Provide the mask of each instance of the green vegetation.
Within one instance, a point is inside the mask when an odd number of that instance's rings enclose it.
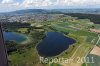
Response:
[[[52,66],[61,66],[61,65],[53,63],[54,64],[49,65]]]
[[[28,33],[28,28],[20,28],[19,27],[18,32],[23,33]]]
[[[32,48],[30,49],[23,49],[19,50],[16,52],[10,54],[9,57],[9,61],[11,61],[10,64],[12,66],[16,65],[19,66],[25,66],[23,65],[28,66],[32,66],[38,63],[40,61],[38,60],[39,58],[36,52],[36,49]],[[35,59],[35,60],[34,61],[34,59]]]
[[[30,42],[26,44],[14,44],[14,47],[11,42],[7,45],[11,48],[12,46],[12,48],[16,47],[16,50],[14,51],[10,51],[9,54],[9,60],[10,66],[17,66],[15,65],[20,66],[33,66],[39,64],[39,54],[38,56],[37,51],[35,47],[36,47],[37,43],[41,40],[44,35],[44,31],[40,32],[42,31],[38,31],[34,29],[30,30],[30,33],[26,33],[26,34],[29,38]]]
[[[64,34],[66,36],[72,38],[76,40],[76,43],[70,46],[69,46],[68,50],[66,50],[59,55],[55,57],[61,58],[59,57],[70,58],[83,57],[87,56],[87,55],[91,50],[95,44],[97,39],[98,39],[98,34],[89,31],[90,28],[96,28],[100,29],[98,24],[98,26],[97,26],[91,22],[90,21],[89,19],[78,19],[77,17],[73,17],[65,15],[63,16],[60,14],[47,14],[50,15],[55,15],[57,16],[53,18],[49,18],[45,20],[40,20],[35,21],[35,20],[27,22],[28,23],[10,23],[14,26],[6,25],[4,24],[5,31],[10,31],[19,32],[27,35],[31,41],[28,43],[23,45],[19,45],[19,44],[16,46],[17,50],[18,51],[10,52],[9,56],[9,60],[10,66],[50,66],[47,64],[40,64],[39,61],[39,55],[37,53],[36,46],[43,38],[46,32],[53,31],[60,32]],[[54,64],[56,63],[49,65],[51,66],[62,66],[58,64],[60,63]],[[90,42],[94,39],[95,38],[94,44]],[[85,63],[81,66],[86,66]],[[98,66],[99,65],[95,65],[94,66]],[[93,65],[91,65],[89,66],[93,66]],[[74,63],[76,60],[75,58],[75,60]],[[98,60],[100,61],[99,58]],[[55,58],[54,56],[53,58]],[[8,27],[10,28],[7,28]]]
[[[99,66],[100,64],[100,56],[92,55],[93,54],[89,54],[86,56],[90,58],[90,61],[90,62],[93,61],[93,63],[88,63],[88,66]],[[92,60],[91,58],[92,56],[93,58]]]
[[[85,62],[84,64],[83,62],[82,66],[86,66]]]

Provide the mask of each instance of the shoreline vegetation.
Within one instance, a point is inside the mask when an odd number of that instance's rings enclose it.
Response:
[[[35,23],[35,20],[29,21],[28,23],[33,25],[31,26],[26,27],[30,29],[25,30],[27,29],[20,30],[21,31],[21,30],[25,32],[25,35],[23,32],[22,35],[25,36],[26,36],[26,40],[19,45],[26,45],[26,44],[28,45],[23,47],[25,48],[20,47],[22,48],[18,49],[18,51],[12,52],[11,53],[9,56],[9,58],[10,62],[9,62],[11,66],[39,66],[39,63],[40,65],[41,66],[53,66],[51,65],[50,65],[43,63],[40,64],[39,61],[39,59],[40,55],[39,55],[37,50],[36,48],[39,43],[45,38],[47,32],[51,32],[50,31],[63,33],[65,37],[68,37],[73,39],[77,42],[69,46],[69,48],[58,55],[56,56],[50,57],[53,58],[61,58],[59,57],[67,58],[74,57],[72,58],[79,57],[85,57],[93,47],[95,45],[95,40],[92,44],[91,42],[94,38],[96,39],[94,40],[98,39],[98,37],[97,33],[90,32],[89,29],[93,28],[98,29],[100,29],[100,25],[98,23],[98,25],[93,23],[88,19],[77,19],[79,18],[64,15],[60,16],[58,13],[55,17],[55,14],[49,14],[54,16],[50,20],[50,17],[45,20],[42,21],[44,22],[41,22],[42,20],[38,22],[37,23],[38,19]],[[17,27],[15,33],[19,29],[20,29],[20,27]],[[35,25],[41,25],[43,26],[38,26],[38,27]],[[23,28],[22,25],[20,25],[21,27],[22,29]],[[62,65],[63,64],[57,63],[58,64]],[[71,65],[69,66],[73,66],[75,65]],[[21,32],[18,32],[18,33],[22,33]],[[14,31],[14,30],[15,29],[11,30]],[[76,59],[74,62],[75,63]],[[45,33],[45,37],[44,35]]]
[[[11,40],[19,44],[26,44],[30,42],[31,41],[29,36],[28,36],[25,34],[17,32],[13,32],[11,33],[15,33],[15,34],[23,36],[23,37],[26,39],[20,42],[18,42],[14,40]],[[7,32],[9,32],[8,30]],[[5,32],[6,32],[6,31],[5,30]]]
[[[26,38],[27,39],[19,43],[22,44],[27,44],[31,42],[31,40],[32,42],[31,37],[24,35]]]
[[[55,56],[51,56],[47,58],[53,57],[52,58],[61,56],[62,55],[66,52],[66,51],[71,50],[72,46],[75,44],[77,44],[77,40],[76,39],[65,34],[60,32],[57,32],[63,34],[65,38],[66,37],[67,39],[67,37],[72,39],[75,40],[75,43],[74,43],[70,45],[69,46],[68,48],[63,51],[59,54]],[[36,47],[37,47],[39,43],[41,43],[43,40],[47,35],[48,32],[46,32],[45,37],[43,37],[44,38],[40,40],[38,44],[37,42],[37,44],[35,48],[36,48],[37,52],[39,57],[43,57],[41,56],[40,56]],[[57,31],[53,31],[51,32],[55,32]]]

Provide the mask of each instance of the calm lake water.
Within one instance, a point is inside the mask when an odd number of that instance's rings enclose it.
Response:
[[[43,40],[43,41],[40,42],[37,46],[38,47],[36,47],[38,52],[40,56],[47,57],[55,56],[58,55],[65,50],[68,49],[69,45],[70,45],[76,42],[75,40],[68,37],[65,37],[62,33],[54,32],[48,32],[46,36]]]
[[[5,41],[10,41],[11,40],[19,43],[25,41],[27,39],[24,35],[13,32],[3,32],[4,37]]]

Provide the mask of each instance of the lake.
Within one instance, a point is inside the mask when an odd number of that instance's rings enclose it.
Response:
[[[43,40],[44,41],[42,41],[38,44],[36,48],[37,48],[38,54],[43,57],[49,57],[58,55],[64,51],[65,50],[69,48],[69,45],[71,45],[76,42],[74,39],[64,36],[62,33],[54,32],[48,32],[46,36]]]
[[[12,32],[3,32],[5,42],[6,41],[14,41],[19,43],[24,41],[27,40],[26,36],[23,35],[18,33]]]

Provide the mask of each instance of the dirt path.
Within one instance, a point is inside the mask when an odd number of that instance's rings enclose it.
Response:
[[[83,64],[81,63],[76,63],[70,62],[72,63],[60,63],[60,65],[65,66],[81,66]],[[85,45],[83,44],[82,44],[79,46],[78,47],[71,57],[73,59],[78,50],[82,47],[81,46]]]
[[[76,53],[79,49],[82,45],[83,47],[83,44],[79,46],[71,57],[72,59],[74,57]]]

